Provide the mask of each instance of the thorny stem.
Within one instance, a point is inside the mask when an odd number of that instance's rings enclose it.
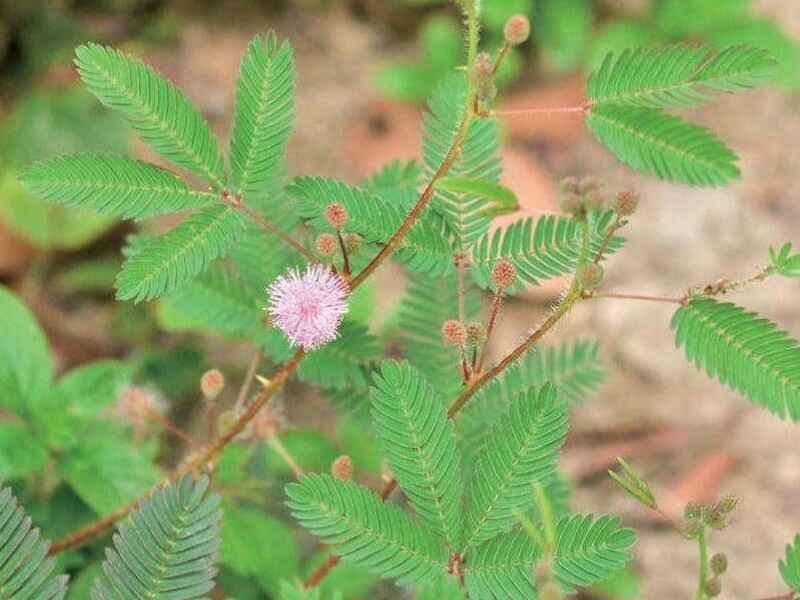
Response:
[[[222,191],[221,198],[222,202],[227,205],[242,212],[257,223],[263,228],[271,233],[289,245],[306,258],[310,262],[314,263],[318,262],[317,258],[303,245],[264,217],[251,207],[244,203],[240,195],[232,195],[227,189]]]
[[[760,600],[794,600],[797,596],[797,592],[792,590],[780,595],[757,599]]]
[[[705,586],[707,577],[708,559],[708,552],[705,527],[702,527],[697,537],[700,557],[700,561],[698,577],[699,579],[697,592],[694,600],[706,600]]]
[[[164,479],[158,486],[163,486],[207,465],[240,433],[264,405],[282,386],[289,377],[293,374],[305,355],[304,350],[299,350],[291,357],[262,389],[244,413],[218,438],[189,461],[177,469],[171,476]],[[51,556],[64,550],[82,545],[100,535],[107,529],[126,516],[137,507],[143,498],[147,497],[149,493],[135,499],[106,516],[80,529],[53,543],[48,551]]]
[[[593,262],[598,265],[602,260],[617,232],[624,224],[623,219],[617,214],[602,243],[595,256]]]

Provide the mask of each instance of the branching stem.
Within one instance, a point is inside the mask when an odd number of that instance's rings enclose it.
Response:
[[[277,237],[292,247],[310,262],[314,263],[318,262],[317,258],[303,245],[288,234],[276,226],[243,201],[240,195],[231,195],[228,190],[224,190],[221,195],[222,202],[227,205],[242,212],[254,221],[264,229]]]

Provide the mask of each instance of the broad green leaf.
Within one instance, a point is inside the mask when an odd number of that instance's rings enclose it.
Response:
[[[247,197],[265,192],[271,180],[281,174],[283,157],[291,128],[293,114],[294,74],[292,51],[287,42],[279,46],[277,36],[272,31],[264,38],[257,36],[251,41],[241,62],[234,113],[234,122],[229,154],[233,172],[233,179],[239,191]]]
[[[82,80],[88,88],[103,104],[124,114],[143,139],[165,158],[197,174],[219,189],[224,185],[224,167],[217,141],[203,117],[180,90],[139,60],[112,48],[90,43],[77,47],[75,62]]]
[[[226,502],[224,506],[221,553],[223,563],[238,574],[256,579],[264,591],[274,597],[279,593],[281,579],[295,577],[299,568],[299,552],[291,531],[285,524],[261,511]]]
[[[34,316],[23,302],[8,290],[0,286],[0,330],[3,334],[0,338],[0,405],[23,417],[28,413],[31,406],[41,399],[48,391],[53,379],[54,365],[48,342]]]
[[[165,170],[150,164],[120,156],[97,154],[83,154],[58,157],[35,163],[21,175],[22,182],[34,195],[47,201],[74,208],[79,208],[126,218],[141,219],[169,213],[207,206],[218,201],[217,195],[209,192],[191,190],[182,180]]]
[[[40,472],[45,466],[49,458],[47,448],[43,445],[43,441],[25,424],[8,422],[0,424],[0,477],[4,481],[21,478]],[[0,591],[0,599],[3,595]]]
[[[106,431],[100,430],[85,434],[76,445],[64,452],[59,461],[59,467],[64,478],[82,499],[99,515],[105,515],[126,504],[134,498],[147,492],[161,479],[161,475],[157,469],[143,453],[117,432],[109,431],[107,426]]]

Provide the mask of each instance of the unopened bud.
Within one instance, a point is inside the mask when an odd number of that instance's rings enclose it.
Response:
[[[577,278],[579,283],[583,289],[588,290],[597,289],[602,284],[604,277],[604,271],[602,267],[595,263],[588,263],[579,268],[577,272]]]
[[[590,176],[588,176],[581,179],[579,183],[579,192],[584,195],[587,195],[600,190],[602,186],[601,182],[595,178]]]
[[[352,233],[348,233],[343,235],[343,240],[345,248],[349,256],[353,256],[359,252],[362,246],[362,238],[358,234]]]
[[[324,233],[319,235],[315,242],[316,250],[320,255],[328,257],[332,256],[337,253],[338,245],[338,239],[332,234],[328,233]]]
[[[518,14],[511,17],[507,20],[504,29],[504,36],[507,43],[512,46],[516,46],[521,44],[528,40],[531,28],[529,19],[523,15]]]
[[[594,190],[588,193],[587,193],[584,199],[584,202],[587,208],[597,210],[601,209],[606,205],[607,199],[606,195],[599,190]]]
[[[581,193],[580,185],[576,177],[569,176],[564,178],[560,182],[560,191],[563,193],[577,194]]]
[[[444,322],[441,329],[442,337],[446,346],[463,346],[466,341],[467,335],[466,327],[464,325],[461,321],[451,319]]]
[[[710,562],[710,567],[712,572],[716,575],[720,575],[724,574],[727,570],[728,564],[728,560],[726,555],[722,553],[716,553],[711,557]]]
[[[616,197],[613,206],[613,208],[618,215],[625,217],[633,215],[637,210],[639,202],[639,194],[633,191],[622,191]]]
[[[549,581],[543,585],[540,591],[538,596],[540,600],[559,600],[563,597],[560,589],[558,585],[551,581]]]
[[[690,502],[685,506],[684,513],[684,517],[688,520],[693,521],[697,521],[703,519],[705,514],[706,510],[704,506],[698,503],[694,502]]]
[[[585,209],[581,196],[573,192],[563,192],[559,198],[559,206],[561,211],[566,214],[576,217],[582,214]]]
[[[500,259],[495,264],[492,273],[492,279],[498,289],[503,289],[511,287],[515,282],[517,275],[517,271],[515,265],[510,261],[506,259]]]
[[[225,385],[225,380],[223,374],[217,369],[213,369],[208,371],[207,371],[202,375],[200,385],[202,394],[206,400],[211,401],[217,398],[222,391]]]
[[[349,217],[347,210],[344,205],[337,203],[332,203],[327,206],[325,210],[325,218],[328,224],[335,229],[340,229],[345,226],[348,221]]]
[[[336,479],[343,480],[352,480],[353,476],[353,465],[351,457],[348,455],[342,455],[335,459],[331,466],[331,473]]]
[[[466,325],[467,339],[467,344],[474,347],[479,345],[484,341],[486,336],[485,329],[482,323],[478,322],[473,322]]]
[[[708,597],[713,598],[719,596],[722,590],[721,580],[717,577],[715,577],[705,582],[704,586],[705,592]]]
[[[481,104],[489,104],[494,101],[497,94],[497,89],[494,77],[494,64],[492,59],[488,53],[481,53],[477,55],[473,69],[473,78],[476,94],[478,99]]]
[[[117,402],[116,411],[120,416],[135,426],[140,427],[144,425],[146,421],[155,414],[162,412],[161,407],[157,401],[153,392],[144,388],[137,386],[132,386],[125,389],[121,392]]]
[[[732,495],[728,495],[717,503],[718,510],[725,514],[731,513],[737,507],[738,503],[738,498]]]

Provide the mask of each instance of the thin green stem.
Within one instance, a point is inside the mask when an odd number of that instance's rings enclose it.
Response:
[[[705,588],[708,566],[708,552],[705,527],[702,527],[697,538],[699,549],[699,555],[700,561],[698,577],[699,578],[697,591],[695,596],[695,600],[707,600]]]

